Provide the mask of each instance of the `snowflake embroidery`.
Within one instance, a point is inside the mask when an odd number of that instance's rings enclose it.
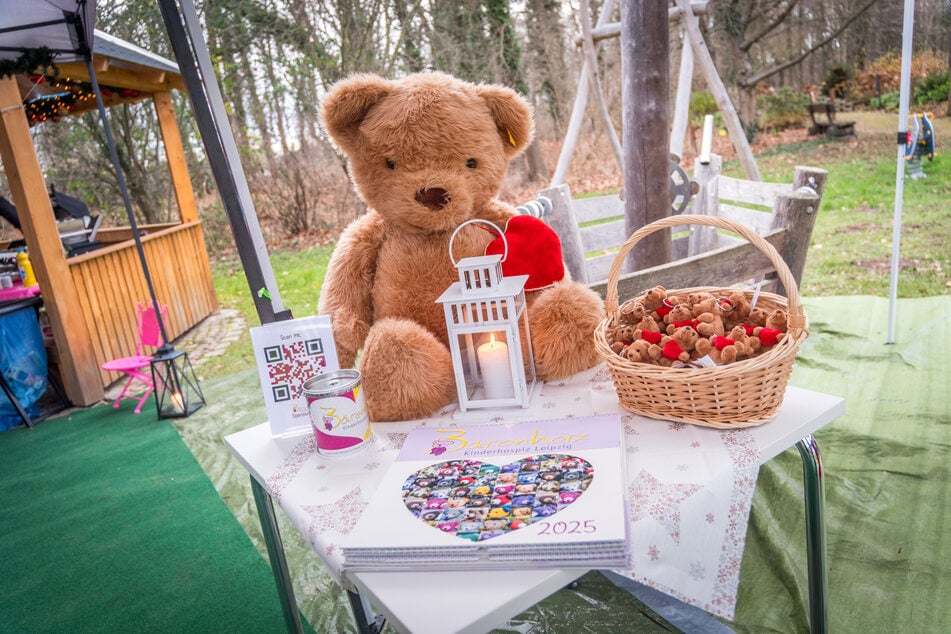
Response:
[[[679,422],[670,422],[667,426],[668,429],[672,431],[678,431],[676,432],[682,431],[687,429],[687,424]]]
[[[745,542],[749,511],[757,477],[759,464],[759,449],[751,433],[747,430],[732,430],[719,435],[734,465],[734,479],[731,497],[730,517],[723,540],[711,601],[713,611],[726,618],[732,618],[735,607],[740,568]]]
[[[715,522],[715,517],[713,513],[707,513],[705,517],[705,521],[710,524],[716,523]]]
[[[280,501],[284,491],[296,478],[304,465],[316,452],[315,438],[312,434],[302,438],[300,442],[287,454],[275,473],[265,477],[265,486],[275,501]]]
[[[649,516],[662,525],[665,530],[675,542],[679,543],[680,537],[680,504],[703,488],[699,485],[687,484],[665,484],[646,471],[642,469],[629,489],[631,503],[631,523],[637,522]]]
[[[366,470],[371,471],[379,468],[380,467],[380,463],[375,461],[372,461],[363,466]]]
[[[647,554],[651,561],[655,561],[659,560],[660,556],[659,550],[656,545],[651,545],[648,549]]]
[[[323,505],[306,505],[302,507],[310,518],[308,532],[312,543],[316,543],[317,536],[332,530],[345,535],[353,529],[368,504],[361,497],[360,487],[358,486],[339,499]]]
[[[404,432],[396,433],[387,432],[387,437],[391,445],[395,448],[402,448],[403,444],[404,444],[408,434]],[[381,447],[381,451],[385,451],[387,449],[385,447]]]
[[[675,468],[679,471],[683,472],[689,470],[689,469],[688,465],[684,464],[680,464]]]
[[[694,441],[691,445],[692,448],[700,448],[702,445],[703,444],[698,441]]]
[[[640,433],[634,425],[630,422],[625,422],[624,424],[625,434],[633,436],[639,435]]]
[[[694,561],[689,567],[688,573],[694,580],[701,581],[705,578],[705,569],[701,561]]]

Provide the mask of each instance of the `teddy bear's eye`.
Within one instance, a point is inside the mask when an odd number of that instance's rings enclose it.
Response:
[[[470,169],[475,169],[477,165],[477,161],[473,158],[469,158],[466,162],[466,167]]]
[[[386,160],[386,164],[387,168],[391,170],[395,169],[396,165],[395,161],[391,159],[387,158]]]

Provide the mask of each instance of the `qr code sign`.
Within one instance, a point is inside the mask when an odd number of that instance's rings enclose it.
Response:
[[[304,382],[316,375],[323,373],[327,364],[320,338],[267,347],[263,350],[268,367],[269,382],[275,402],[293,400],[300,396]]]
[[[310,431],[309,409],[302,393],[304,384],[309,378],[340,369],[330,319],[326,316],[312,316],[281,321],[251,328],[251,338],[269,422],[274,436],[298,432]]]

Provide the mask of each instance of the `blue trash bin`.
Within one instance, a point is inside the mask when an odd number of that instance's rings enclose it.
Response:
[[[39,408],[35,405],[46,390],[48,383],[48,361],[36,312],[32,306],[26,307],[0,315],[0,371],[17,400],[30,417],[39,415]],[[13,404],[2,390],[0,390],[0,432],[24,423]]]

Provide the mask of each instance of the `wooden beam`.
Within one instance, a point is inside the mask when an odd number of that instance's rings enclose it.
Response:
[[[175,117],[170,92],[160,92],[152,96],[163,140],[172,183],[179,209],[181,221],[185,223],[199,220],[198,214],[184,150],[178,125]]]
[[[596,43],[602,40],[616,38],[620,36],[621,32],[621,22],[615,22],[592,28],[591,32],[592,38]],[[708,10],[709,0],[692,0],[691,4],[694,15],[706,14]],[[668,16],[670,20],[675,20],[680,18],[682,14],[679,7],[672,7],[668,9]],[[579,47],[584,46],[584,35],[575,36],[575,45]]]
[[[153,69],[134,70],[123,68],[114,65],[110,65],[104,72],[96,70],[98,82],[102,85],[133,89],[146,93],[154,93],[173,89],[184,90],[184,83],[179,75],[164,72]],[[84,62],[69,63],[59,64],[60,76],[87,82],[91,81],[88,71]]]
[[[691,8],[691,3],[687,0],[674,0],[682,13],[685,32],[694,52],[694,57],[714,98],[722,115],[730,137],[748,179],[758,181],[762,180],[745,132],[727,91],[721,79],[701,34],[698,21]]]
[[[88,406],[102,400],[104,392],[88,328],[81,311],[79,298],[67,265],[45,183],[29,131],[29,127],[15,79],[8,77],[0,80],[0,153],[15,206],[18,211],[21,227],[38,281],[57,344],[63,383],[69,398],[76,405]]]

